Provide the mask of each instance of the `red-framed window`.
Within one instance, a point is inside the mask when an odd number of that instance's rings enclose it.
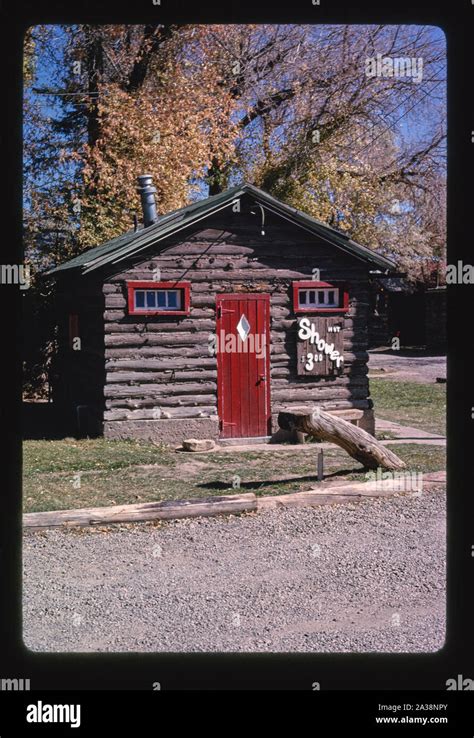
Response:
[[[295,313],[322,313],[347,312],[349,309],[349,294],[346,285],[340,282],[331,283],[312,280],[305,281],[295,281],[292,283],[293,295],[293,309]]]
[[[128,281],[127,285],[128,295],[128,313],[135,315],[188,315],[190,311],[190,282],[163,282],[141,281]]]

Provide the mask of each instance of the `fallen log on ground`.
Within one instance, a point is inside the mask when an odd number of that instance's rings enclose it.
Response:
[[[120,505],[97,508],[87,508],[68,510],[45,512],[26,513],[23,517],[23,527],[35,528],[66,526],[82,526],[105,525],[117,523],[129,523],[154,520],[169,520],[187,517],[208,516],[220,513],[227,514],[234,514],[248,512],[253,512],[257,510],[257,499],[254,493],[244,493],[232,495],[206,498],[183,499],[125,505]]]
[[[278,425],[284,430],[302,432],[322,440],[332,442],[340,446],[352,457],[358,461],[366,468],[375,469],[379,467],[390,470],[407,468],[405,463],[396,455],[367,432],[345,420],[319,408],[313,413],[280,411],[278,418]]]

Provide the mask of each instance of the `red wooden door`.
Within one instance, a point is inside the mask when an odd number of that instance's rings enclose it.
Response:
[[[269,295],[255,294],[228,294],[217,296],[216,342],[218,377],[218,411],[222,438],[244,438],[270,435],[271,429],[270,386],[270,337],[269,327],[270,305]]]

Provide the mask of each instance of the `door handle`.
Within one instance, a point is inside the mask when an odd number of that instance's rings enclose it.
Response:
[[[260,375],[259,378],[259,382],[265,382],[266,380],[266,376],[264,375]]]

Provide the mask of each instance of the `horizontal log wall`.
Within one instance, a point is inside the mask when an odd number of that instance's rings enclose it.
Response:
[[[215,330],[215,310],[216,294],[242,292],[271,294],[271,380],[272,414],[276,415],[283,407],[295,409],[319,403],[330,409],[368,408],[367,351],[367,311],[369,299],[366,264],[305,231],[267,214],[265,237],[260,235],[259,218],[248,214],[233,214],[230,210],[206,221],[206,227],[193,232],[185,232],[158,245],[154,253],[142,254],[126,272],[110,273],[103,286],[105,366],[105,421],[110,424],[114,421],[192,418],[217,418],[217,361],[209,352],[209,337]],[[344,369],[339,377],[296,376],[296,317],[293,311],[291,286],[294,279],[311,279],[314,268],[319,268],[323,281],[344,280],[349,284],[350,309],[344,318]],[[127,315],[127,280],[152,280],[158,267],[163,281],[185,280],[191,282],[191,314],[187,316],[140,317]]]

